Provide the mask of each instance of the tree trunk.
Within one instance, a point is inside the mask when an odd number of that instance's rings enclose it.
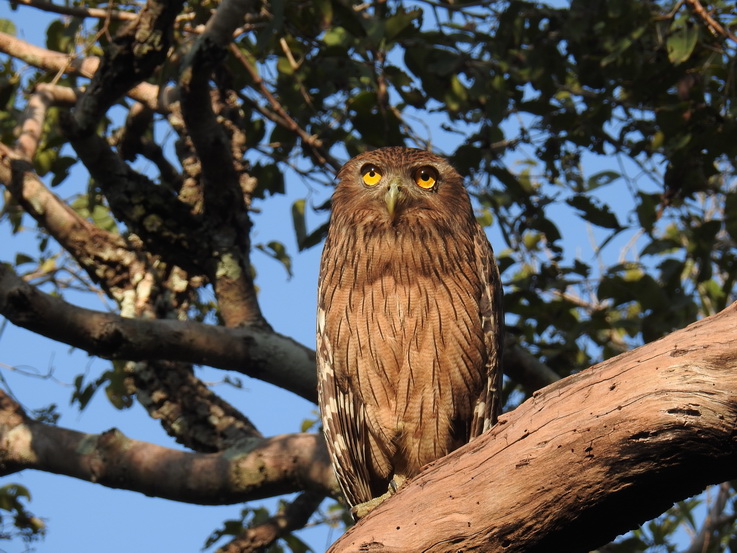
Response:
[[[512,412],[503,416],[496,427],[470,444],[431,465],[335,543],[329,552],[526,552],[586,552],[668,509],[673,502],[698,492],[706,485],[737,477],[737,304],[662,339],[618,356],[543,389]]]

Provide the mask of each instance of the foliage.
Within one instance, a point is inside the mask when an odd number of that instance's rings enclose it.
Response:
[[[0,488],[0,540],[15,540],[19,539],[26,544],[42,539],[45,532],[45,525],[43,521],[28,511],[22,502],[31,500],[31,495],[25,487],[17,484],[9,484]],[[11,523],[6,519],[11,518]]]
[[[252,246],[282,264],[290,278],[300,279],[292,257],[321,243],[327,228],[330,184],[342,161],[369,148],[399,144],[435,149],[448,156],[468,180],[482,224],[487,225],[502,269],[508,329],[513,341],[563,377],[722,309],[735,299],[737,210],[737,106],[735,102],[735,15],[730,2],[572,0],[569,5],[522,2],[351,2],[344,0],[293,2],[273,0],[249,17],[211,77],[218,121],[234,145],[233,156],[246,194],[267,216],[274,196],[289,194],[296,247],[267,236]],[[36,172],[68,197],[70,208],[103,231],[141,241],[151,254],[162,256],[180,242],[157,243],[157,233],[181,214],[144,203],[126,211],[108,183],[69,148],[64,122],[65,105],[50,108],[33,162]],[[192,136],[183,127],[179,106],[148,115],[141,130],[133,127],[133,100],[122,98],[96,122],[97,132],[147,179],[147,188],[199,217],[203,200],[192,184],[200,176],[193,160]],[[36,234],[38,251],[25,251],[14,260],[29,279],[63,295],[73,288],[105,292],[122,312],[124,305],[114,286],[48,239],[54,233],[29,217],[23,203],[7,192],[0,220],[4,232]],[[223,321],[222,306],[213,301],[207,270],[169,258],[165,262],[190,273],[174,284],[168,269],[157,284],[165,291],[142,316]],[[43,82],[72,88],[88,82],[78,75],[31,69],[10,55],[0,62],[0,137],[10,146],[33,87]],[[46,49],[85,56],[102,54],[124,22],[67,15],[48,26]],[[191,47],[218,3],[205,0],[187,3],[176,21],[170,54],[146,80],[155,85],[180,84]],[[672,537],[682,522],[699,531],[697,502],[685,502],[611,547],[618,551],[674,551]],[[116,409],[129,406],[141,381],[119,360],[90,380],[81,375],[75,381],[72,401],[82,410],[97,389],[103,386]],[[227,521],[206,545],[266,516],[260,511],[245,508],[242,521]],[[717,528],[711,551],[727,550],[735,521]],[[509,378],[504,391],[514,403],[531,392]],[[589,233],[592,253],[574,251],[577,237]],[[142,2],[119,2],[116,10],[139,12]],[[14,35],[19,25],[10,16],[0,30]],[[142,205],[151,212],[142,222],[133,214]],[[87,1],[74,5],[107,8],[106,2]],[[204,236],[193,230],[190,245]],[[254,264],[272,262],[254,255]]]

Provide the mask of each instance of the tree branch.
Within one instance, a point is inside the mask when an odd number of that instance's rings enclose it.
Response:
[[[213,286],[225,325],[231,327],[246,325],[269,327],[262,315],[250,271],[250,236],[251,222],[247,211],[250,198],[245,197],[241,181],[251,177],[236,170],[231,142],[213,112],[209,82],[213,69],[224,59],[227,45],[232,39],[233,30],[243,21],[245,13],[255,8],[252,0],[225,0],[218,7],[188,55],[180,76],[181,104],[183,117],[192,143],[200,161],[207,235],[211,237],[211,248],[207,274]]]
[[[106,49],[105,53],[89,85],[72,112],[72,117],[66,130],[73,136],[85,136],[93,132],[100,118],[106,113],[110,106],[128,91],[149,77],[166,58],[171,40],[173,23],[183,4],[183,0],[169,1],[148,0],[138,17],[119,31]]]
[[[692,495],[708,485],[737,477],[737,303],[719,313],[653,343],[618,356],[543,389],[512,412],[502,416],[498,425],[476,440],[430,466],[347,533],[329,551],[335,553],[379,550],[385,553],[412,551],[434,552],[461,551],[524,553],[559,551],[586,552],[665,510],[673,501]]]
[[[42,292],[24,281],[14,273],[10,265],[0,263],[0,313],[14,324],[55,340],[83,349],[91,354],[110,359],[139,360],[161,359],[202,364],[235,371],[279,386],[316,403],[316,384],[314,352],[291,339],[274,332],[250,327],[231,329],[194,322],[169,319],[156,320],[129,318],[74,306],[57,297]]]
[[[713,32],[721,35],[729,39],[737,45],[737,35],[726,29],[707,12],[698,0],[686,0],[686,3],[691,7],[695,14],[699,16],[704,22]]]
[[[210,254],[200,240],[192,240],[191,233],[203,234],[201,217],[192,214],[189,205],[179,200],[174,189],[166,186],[158,186],[146,176],[131,169],[111,147],[104,138],[95,134],[90,134],[71,139],[71,143],[80,159],[97,183],[105,196],[115,217],[142,239],[150,251],[169,263],[177,265],[189,272],[200,275],[205,273],[202,260]]]
[[[14,324],[55,340],[84,350],[93,355],[109,359],[182,361],[235,371],[273,384],[296,394],[312,402],[316,402],[316,375],[314,351],[289,338],[272,331],[249,327],[231,329],[192,321],[137,319],[77,307],[57,297],[46,294],[25,282],[13,272],[10,266],[0,263],[0,313]],[[505,349],[504,372],[531,391],[547,386],[559,378],[550,369],[517,346]]]
[[[61,6],[45,0],[16,0],[19,4],[35,8],[49,12],[80,17],[89,17],[101,19],[122,20],[132,21],[138,17],[137,13],[109,9],[89,8],[69,6]]]
[[[323,438],[317,434],[288,434],[265,439],[248,440],[239,447],[217,454],[187,453],[128,438],[115,428],[96,436],[29,420],[17,403],[0,391],[0,470],[4,474],[26,469],[32,469],[65,475],[115,488],[132,490],[151,496],[198,504],[231,504],[303,490],[312,490],[325,495],[336,494],[338,489]]]
[[[104,231],[79,215],[41,182],[28,161],[15,151],[0,143],[0,180],[24,209],[29,214],[65,249],[69,252],[94,281],[102,283],[106,290],[122,306],[125,302],[125,284],[140,281],[130,275],[139,275],[146,272],[145,256],[136,250],[120,236]],[[124,284],[122,289],[120,283]]]
[[[523,349],[507,335],[504,352],[504,373],[520,384],[530,393],[560,380],[560,376],[551,369],[528,352]]]
[[[713,539],[718,536],[719,529],[725,522],[722,515],[730,496],[731,486],[730,482],[725,482],[717,487],[718,493],[711,506],[710,506],[702,527],[697,534],[693,536],[690,546],[682,553],[700,553],[709,551]]]
[[[303,528],[324,498],[324,495],[314,492],[303,492],[294,501],[264,522],[252,527],[248,528],[233,540],[218,550],[217,553],[256,553],[261,552],[274,541],[292,531]]]
[[[21,60],[30,65],[37,68],[59,74],[78,75],[92,79],[99,66],[101,60],[95,56],[72,56],[38,47],[8,34],[0,32],[0,52]],[[156,111],[165,111],[166,101],[159,102],[159,97],[162,92],[159,87],[148,83],[141,83],[126,92],[128,96],[143,103]]]
[[[327,167],[334,175],[340,169],[341,165],[324,147],[323,143],[317,136],[308,134],[287,112],[267,87],[256,68],[240,50],[235,44],[230,44],[230,52],[244,67],[253,81],[252,87],[266,99],[271,108],[272,112],[255,105],[259,112],[273,122],[298,136],[309,149],[316,163],[322,167]]]

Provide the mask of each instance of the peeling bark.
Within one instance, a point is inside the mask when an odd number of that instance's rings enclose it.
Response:
[[[336,542],[329,552],[441,552],[458,551],[526,553],[559,551],[586,552],[665,510],[675,501],[696,493],[707,485],[737,478],[737,303],[723,311],[660,340],[621,355],[543,389],[513,411],[502,416],[498,425],[483,436],[430,466]]]

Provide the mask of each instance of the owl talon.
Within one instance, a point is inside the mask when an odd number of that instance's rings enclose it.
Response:
[[[395,475],[389,483],[389,488],[388,493],[391,494],[396,493],[399,488],[407,481],[407,477],[403,475]]]
[[[400,475],[395,475],[389,483],[387,492],[366,502],[357,505],[351,508],[351,514],[356,521],[364,517],[386,500],[397,492],[397,491],[407,480],[406,476]]]

